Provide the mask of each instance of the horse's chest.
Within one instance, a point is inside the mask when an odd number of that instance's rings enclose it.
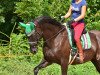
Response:
[[[44,53],[45,56],[48,57],[54,57],[54,52],[51,50],[46,50]]]
[[[52,52],[52,49],[46,49],[43,51],[44,57],[45,59],[51,61],[55,59],[56,54],[53,50]]]

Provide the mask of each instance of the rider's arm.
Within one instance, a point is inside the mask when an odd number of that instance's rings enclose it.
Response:
[[[86,13],[86,6],[82,6],[81,13],[81,15],[75,19],[74,20],[74,21],[78,21],[84,18]]]
[[[70,4],[70,7],[67,13],[64,17],[65,18],[66,18],[70,17],[72,10],[72,6]]]

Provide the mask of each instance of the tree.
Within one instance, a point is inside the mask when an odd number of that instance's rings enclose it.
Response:
[[[0,9],[1,7],[0,12],[0,32],[2,32],[8,35],[9,37],[10,35],[10,34],[13,28],[15,22],[17,18],[17,15],[14,13],[15,9],[15,3],[21,0],[0,0]],[[0,35],[0,39],[7,39],[5,40],[9,39],[8,40],[10,39],[5,36],[1,34]]]

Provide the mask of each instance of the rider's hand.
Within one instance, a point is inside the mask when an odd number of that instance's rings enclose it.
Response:
[[[61,19],[66,17],[62,16],[61,15]]]
[[[63,16],[61,16],[61,21],[62,23],[65,19],[65,17]]]
[[[73,29],[72,23],[74,23],[76,21],[73,19],[69,21],[68,24],[71,29]]]
[[[76,21],[73,19],[69,21],[68,24],[71,25],[72,25],[73,21],[74,22]]]

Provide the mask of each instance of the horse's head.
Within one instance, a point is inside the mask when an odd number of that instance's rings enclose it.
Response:
[[[50,18],[52,17],[43,16],[41,17],[37,17],[39,18],[35,19],[34,23],[32,22],[27,23],[29,24],[20,23],[21,26],[25,28],[25,31],[27,35],[29,41],[30,49],[32,53],[36,53],[37,51],[37,47],[36,47],[39,40],[43,35],[43,39],[47,42],[47,40],[51,40],[53,38],[59,34],[57,33],[59,33],[65,28],[61,25],[62,24],[56,21],[57,20]]]
[[[40,29],[39,25],[34,24],[36,23],[30,22],[27,24],[21,23],[20,21],[20,25],[25,28],[25,31],[29,42],[28,42],[30,46],[30,50],[32,53],[36,53],[37,51],[37,46],[38,42],[42,35],[41,29]]]

